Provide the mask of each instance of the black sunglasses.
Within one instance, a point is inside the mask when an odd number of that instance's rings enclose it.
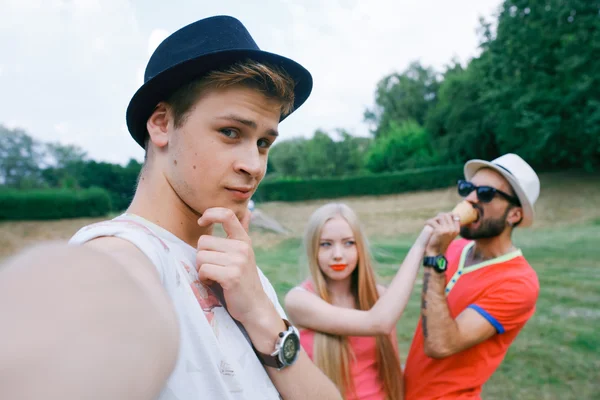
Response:
[[[458,180],[458,192],[461,197],[466,197],[475,190],[477,195],[478,200],[483,203],[490,203],[497,194],[503,197],[511,203],[518,206],[521,206],[519,199],[493,187],[487,186],[477,186],[472,183],[468,181],[462,180]]]

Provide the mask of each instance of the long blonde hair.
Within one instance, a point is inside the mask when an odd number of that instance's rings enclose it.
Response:
[[[352,229],[358,254],[358,264],[351,277],[351,290],[355,300],[357,309],[368,310],[375,304],[379,297],[377,289],[376,278],[367,242],[357,217],[353,210],[345,204],[339,203],[329,203],[317,209],[310,218],[304,235],[304,244],[315,293],[330,304],[331,300],[327,287],[325,278],[318,264],[318,255],[321,232],[326,222],[335,216],[339,216],[346,220]],[[353,356],[348,341],[348,337],[315,332],[314,341],[314,362],[336,385],[345,398],[348,391],[354,391],[354,385],[350,375],[350,362]],[[397,400],[403,398],[402,374],[399,357],[389,335],[381,335],[376,337],[377,353],[377,364],[379,375],[389,400]]]

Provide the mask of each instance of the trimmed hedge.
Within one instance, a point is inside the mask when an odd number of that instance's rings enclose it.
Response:
[[[261,183],[255,195],[255,200],[260,202],[273,201],[298,201],[320,199],[329,199],[342,197],[372,195],[380,195],[393,194],[419,190],[428,190],[452,186],[463,176],[463,170],[462,166],[446,166],[407,170],[398,172],[334,178],[312,179],[305,180],[299,179],[277,179]]]
[[[107,215],[111,210],[111,202],[109,193],[105,189],[95,188],[81,190],[52,189],[40,190],[0,190],[0,220],[45,220],[83,217],[97,217]]]

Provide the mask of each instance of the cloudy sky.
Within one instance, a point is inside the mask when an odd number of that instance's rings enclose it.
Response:
[[[410,62],[416,60],[440,70],[454,57],[464,63],[478,53],[477,29],[479,16],[489,18],[496,13],[501,0],[218,0],[0,0],[0,123],[11,128],[21,128],[42,141],[55,141],[81,146],[93,159],[124,163],[130,158],[142,159],[143,152],[128,135],[125,123],[125,110],[131,96],[142,83],[144,69],[152,51],[168,34],[193,21],[213,15],[225,14],[234,16],[243,22],[261,48],[287,56],[303,64],[313,75],[315,85],[311,96],[305,105],[280,125],[281,137],[310,136],[317,129],[332,130],[343,127],[355,135],[368,135],[368,128],[363,121],[364,109],[372,106],[377,81],[391,72],[404,70]]]

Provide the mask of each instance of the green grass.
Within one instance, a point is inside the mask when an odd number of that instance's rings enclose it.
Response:
[[[516,232],[514,240],[538,274],[541,288],[536,312],[509,350],[502,364],[484,387],[483,399],[536,399],[600,399],[600,220],[596,219],[584,225],[569,226],[544,230],[521,230]],[[290,239],[268,249],[256,249],[257,262],[273,284],[281,301],[287,291],[307,276],[307,271],[302,262],[302,251],[299,239]],[[375,240],[370,244],[377,263],[378,273],[384,283],[390,280],[411,244],[412,236],[402,236],[393,241],[389,239]],[[409,304],[398,325],[398,338],[402,359],[405,360],[419,315],[419,287],[413,293]]]

